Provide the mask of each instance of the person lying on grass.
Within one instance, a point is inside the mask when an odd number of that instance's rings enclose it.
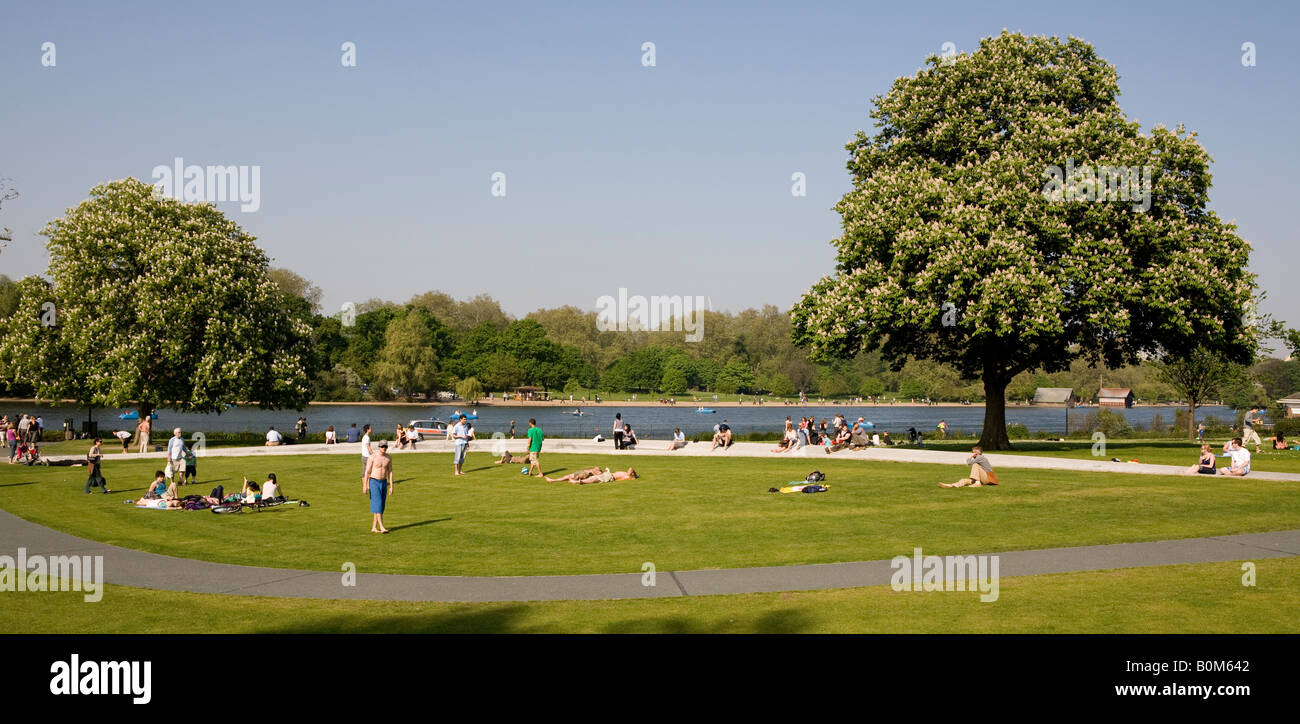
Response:
[[[580,485],[587,484],[612,482],[616,480],[626,480],[640,478],[634,468],[630,468],[626,471],[612,471],[606,470],[593,473],[591,470],[580,471],[557,479],[545,478],[549,482],[556,482],[565,481]]]
[[[1281,433],[1277,433],[1275,436],[1266,440],[1270,445],[1273,450],[1287,450],[1290,444],[1285,440],[1285,435]]]
[[[575,477],[585,477],[599,475],[605,470],[599,466],[594,467],[583,469],[562,477],[554,479],[546,478],[548,482],[570,481]]]
[[[965,463],[971,465],[970,476],[953,483],[939,483],[940,487],[950,488],[967,487],[978,487],[986,485],[999,485],[998,480],[994,472],[990,461],[983,455],[981,446],[974,446],[972,450],[972,454]]]
[[[494,464],[529,464],[529,458],[526,453],[516,454],[508,452],[503,452],[501,459],[494,461]]]
[[[1208,443],[1201,446],[1201,455],[1197,464],[1188,468],[1186,472],[1189,474],[1201,474],[1214,475],[1218,473],[1215,464],[1215,457],[1212,448]]]

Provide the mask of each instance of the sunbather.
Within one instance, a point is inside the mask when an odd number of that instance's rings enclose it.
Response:
[[[549,482],[562,482],[560,481],[572,482],[575,477],[580,478],[601,474],[605,469],[599,466],[583,469],[562,477],[553,479],[548,477],[545,479]]]
[[[547,477],[548,481],[555,482],[566,480],[571,483],[580,485],[587,484],[612,482],[616,480],[626,480],[640,478],[634,468],[630,468],[626,471],[612,471],[606,470],[594,473],[588,470],[572,474],[563,478],[552,480]]]

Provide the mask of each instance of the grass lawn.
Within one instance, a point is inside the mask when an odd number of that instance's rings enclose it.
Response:
[[[1240,563],[1211,563],[1001,579],[999,600],[981,604],[977,592],[894,592],[888,586],[827,591],[635,600],[476,604],[332,601],[164,592],[108,585],[99,604],[84,603],[81,593],[8,593],[0,613],[0,630],[54,633],[137,633],[159,631],[156,619],[141,612],[166,611],[166,619],[184,631],[307,633],[640,633],[925,633],[1300,633],[1300,558],[1256,560],[1256,587],[1242,586]]]
[[[805,458],[784,459],[636,457],[544,454],[545,471],[552,474],[598,463],[616,468],[634,462],[642,479],[586,487],[522,477],[518,466],[493,466],[487,452],[474,452],[466,462],[467,478],[452,478],[449,452],[395,455],[397,489],[384,520],[394,533],[385,537],[369,533],[368,502],[361,492],[360,460],[349,455],[200,459],[198,492],[207,493],[216,483],[237,491],[243,473],[258,480],[275,471],[288,494],[311,501],[310,509],[286,506],[255,514],[216,515],[206,512],[140,510],[121,501],[139,496],[160,460],[109,460],[103,468],[115,495],[83,495],[85,468],[0,466],[0,508],[61,531],[130,548],[228,563],[338,571],[343,561],[355,562],[358,571],[455,575],[522,575],[638,572],[650,560],[660,571],[883,559],[922,547],[928,554],[962,554],[1295,529],[1299,483],[1224,478],[1152,476],[1006,469],[999,488],[945,490],[935,484],[963,476],[962,467]],[[827,473],[830,492],[818,495],[769,495],[766,489],[802,478],[815,467]]]
[[[1012,441],[1016,449],[1011,451],[996,451],[1000,454],[1020,454],[1034,456],[1109,460],[1114,457],[1124,461],[1135,459],[1142,463],[1173,465],[1187,467],[1197,463],[1201,446],[1194,441],[1174,440],[1108,439],[1104,456],[1093,456],[1093,442],[1089,440],[1073,440],[1062,443],[1037,440],[1029,441]],[[1252,453],[1252,470],[1276,472],[1300,473],[1300,451],[1275,451],[1264,448],[1256,455],[1253,445],[1246,448]],[[925,441],[925,449],[968,452],[975,440],[951,441]],[[1211,440],[1212,447],[1217,455],[1221,453],[1224,439]],[[1228,458],[1216,458],[1220,467],[1228,466]]]

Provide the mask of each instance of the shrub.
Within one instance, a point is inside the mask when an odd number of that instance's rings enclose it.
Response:
[[[1032,436],[1026,425],[1019,423],[1015,423],[1007,426],[1007,434],[1009,439],[1028,439]]]

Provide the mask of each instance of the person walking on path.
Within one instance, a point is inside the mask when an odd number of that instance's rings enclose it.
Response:
[[[508,435],[508,439],[514,439],[515,435],[515,420],[511,420],[510,423]]]
[[[620,413],[616,413],[615,419],[613,425],[612,432],[614,439],[616,451],[624,448],[624,442],[625,426]]]
[[[1256,448],[1255,452],[1259,454],[1262,442],[1260,437],[1257,432],[1256,427],[1263,423],[1258,413],[1263,409],[1257,406],[1253,406],[1246,414],[1243,420],[1243,426],[1242,445],[1244,446],[1252,444],[1252,440]]]
[[[542,472],[540,466],[540,453],[542,449],[544,434],[541,428],[536,425],[535,419],[530,419],[527,433],[529,440],[528,456],[529,462],[529,472],[531,476],[534,470],[536,471],[535,477],[542,477]]]
[[[112,492],[107,486],[101,471],[101,466],[103,455],[101,447],[103,442],[97,437],[86,457],[89,470],[88,477],[84,492],[89,495],[94,487],[100,487],[103,493],[107,494]]]
[[[369,495],[372,518],[372,533],[388,533],[389,531],[384,527],[382,517],[386,509],[386,504],[393,492],[393,478],[392,461],[387,452],[387,442],[381,441],[378,445],[378,450],[367,457],[365,469],[363,473],[363,493]]]
[[[454,454],[453,463],[455,476],[464,475],[463,466],[471,434],[464,413],[456,416],[456,421],[448,435],[454,444]]]

